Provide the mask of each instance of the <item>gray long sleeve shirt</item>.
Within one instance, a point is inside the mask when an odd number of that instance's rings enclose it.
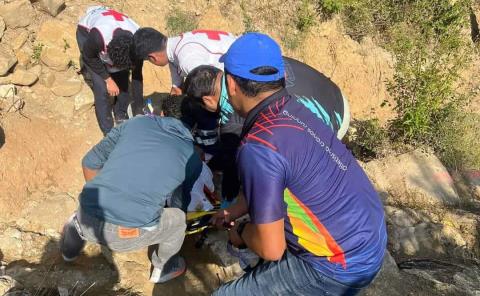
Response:
[[[94,179],[86,183],[80,195],[80,204],[82,211],[107,222],[128,227],[149,227],[157,224],[166,200],[177,189],[182,192],[181,207],[185,211],[190,201],[190,191],[201,172],[202,166],[199,156],[195,153],[191,134],[181,121],[172,118],[152,116],[140,116],[129,120],[119,126],[112,129],[110,133],[87,153],[81,162],[83,166],[92,169],[100,170]]]

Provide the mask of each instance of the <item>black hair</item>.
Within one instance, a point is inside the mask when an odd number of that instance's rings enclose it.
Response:
[[[166,49],[167,37],[161,33],[154,29],[149,27],[144,27],[136,31],[133,38],[134,38],[135,54],[138,59],[144,60],[148,58],[148,55],[154,52],[163,51]]]
[[[230,73],[226,69],[226,74],[230,75],[235,81],[239,87],[243,94],[249,97],[255,97],[260,93],[269,91],[278,90],[285,87],[285,78],[283,77],[280,79],[275,81],[263,82],[246,79],[235,75]],[[250,70],[251,73],[259,75],[270,75],[278,73],[278,71],[276,68],[268,66],[263,66]]]
[[[182,119],[182,112],[183,100],[185,96],[180,96],[170,95],[162,101],[161,108],[163,112],[163,115],[167,117],[172,117],[178,119]]]
[[[133,46],[133,37],[131,33],[129,34],[123,34],[118,36],[114,36],[110,42],[107,46],[107,51],[110,58],[114,66],[120,68],[130,68],[132,65],[131,55],[131,51]]]
[[[203,96],[213,95],[215,91],[215,84],[216,78],[218,74],[221,70],[212,66],[203,65],[195,68],[188,74],[184,83],[183,87],[183,91],[187,96],[191,97],[199,102],[203,105]]]

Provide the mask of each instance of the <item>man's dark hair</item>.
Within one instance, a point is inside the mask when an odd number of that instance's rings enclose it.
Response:
[[[226,74],[230,75],[235,81],[238,85],[240,89],[246,96],[251,97],[255,97],[260,93],[274,90],[278,90],[285,87],[285,77],[275,81],[263,82],[246,79],[235,75],[230,73],[226,69]],[[251,73],[259,75],[270,75],[278,73],[278,71],[275,67],[263,66],[250,70]]]
[[[161,107],[163,112],[163,115],[167,117],[172,117],[180,120],[182,117],[182,104],[184,97],[185,96],[175,96],[171,95],[169,96],[163,100]]]
[[[129,35],[122,35],[113,37],[109,44],[107,46],[107,51],[110,58],[114,66],[120,68],[130,68],[132,64],[131,55],[133,44],[133,38],[131,34]]]
[[[167,37],[161,33],[154,29],[149,27],[144,27],[146,28],[141,28],[135,32],[133,39],[134,39],[135,53],[136,57],[143,60],[147,59],[149,54],[154,52],[163,51],[166,49]]]
[[[189,73],[184,83],[183,87],[183,91],[187,96],[191,97],[200,102],[203,102],[201,97],[206,96],[213,95],[215,90],[215,81],[218,74],[221,70],[212,66],[203,65],[195,68]]]

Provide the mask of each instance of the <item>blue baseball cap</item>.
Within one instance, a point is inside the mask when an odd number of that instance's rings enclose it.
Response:
[[[220,62],[224,62],[224,67],[226,71],[236,76],[250,80],[262,82],[277,81],[285,76],[284,69],[284,65],[280,46],[270,37],[264,34],[258,33],[246,33],[235,41],[230,47],[228,51],[220,58]],[[252,70],[263,66],[273,67],[279,71],[275,73],[266,75],[252,73]]]

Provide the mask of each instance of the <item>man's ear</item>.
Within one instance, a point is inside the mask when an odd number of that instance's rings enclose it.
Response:
[[[214,96],[210,95],[208,96],[203,96],[202,99],[205,109],[211,112],[216,112],[218,108],[218,102],[215,98]]]
[[[235,96],[237,91],[237,86],[235,81],[231,76],[227,74],[226,77],[227,92],[229,96],[230,97]]]

